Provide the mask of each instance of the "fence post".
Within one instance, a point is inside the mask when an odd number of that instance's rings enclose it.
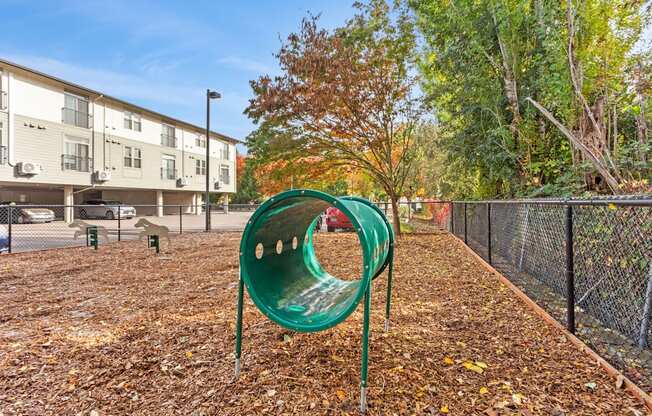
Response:
[[[453,235],[455,233],[454,228],[454,202],[450,202],[450,217],[449,221],[450,231]]]
[[[491,266],[492,264],[492,240],[491,217],[491,203],[487,201],[487,250],[488,254],[487,255],[488,262]]]
[[[179,234],[182,234],[183,230],[183,207],[181,204],[179,207]]]
[[[575,298],[574,275],[574,262],[573,213],[573,209],[571,205],[567,205],[565,208],[565,233],[566,255],[566,278],[567,300],[567,328],[570,333],[575,334]]]
[[[207,217],[206,228],[206,232],[207,232],[211,231],[212,227],[211,216],[211,206],[210,202],[207,201],[206,206],[206,213]]]
[[[8,253],[12,253],[12,223],[13,209],[11,205],[8,205],[8,216],[9,214],[8,221]]]
[[[467,204],[468,203],[464,202],[464,243],[468,245],[467,232]]]
[[[118,241],[121,241],[121,205],[118,205]]]

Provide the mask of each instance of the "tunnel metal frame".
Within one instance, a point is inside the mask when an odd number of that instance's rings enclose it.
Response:
[[[336,326],[347,318],[357,307],[362,299],[364,309],[363,316],[361,363],[360,412],[365,413],[367,404],[369,332],[372,282],[387,269],[388,275],[386,297],[384,329],[387,333],[389,329],[391,306],[391,297],[395,239],[393,229],[382,210],[366,199],[354,196],[347,196],[338,198],[322,192],[308,189],[299,189],[283,192],[269,199],[259,207],[249,220],[242,237],[239,252],[239,275],[237,301],[236,327],[235,366],[235,378],[238,379],[241,369],[242,341],[242,332],[245,280],[243,276],[243,264],[247,248],[246,245],[253,227],[257,220],[271,207],[286,199],[300,197],[310,197],[320,199],[341,210],[347,215],[354,225],[355,230],[358,236],[363,235],[366,231],[353,213],[338,201],[350,201],[362,204],[374,210],[381,218],[387,229],[389,246],[383,263],[373,275],[368,277],[366,287],[361,291],[363,299],[357,298],[350,311],[344,312],[342,318],[330,326],[307,330],[301,332],[314,332],[324,330]],[[271,316],[259,305],[257,300],[252,298],[256,306],[272,321],[291,330],[301,330]],[[311,245],[317,218],[315,218],[305,232]],[[363,246],[363,260],[366,254]],[[250,287],[247,292],[252,295]],[[309,243],[307,238],[303,244]]]

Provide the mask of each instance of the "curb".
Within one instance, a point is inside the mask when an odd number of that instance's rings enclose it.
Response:
[[[538,315],[546,322],[562,332],[578,350],[586,354],[596,361],[598,365],[604,369],[609,375],[617,379],[622,377],[624,388],[645,405],[650,412],[652,412],[652,397],[649,395],[623,374],[604,359],[581,340],[567,330],[566,327],[556,320],[515,285],[480,256],[455,235],[451,233],[449,234],[458,242],[484,267],[499,278],[500,282],[506,286],[519,298],[523,301]]]

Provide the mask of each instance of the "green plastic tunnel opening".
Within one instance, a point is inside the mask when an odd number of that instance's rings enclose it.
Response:
[[[367,200],[353,197],[336,198],[325,193],[311,190],[294,190],[279,194],[270,199],[253,214],[246,227],[241,242],[241,276],[252,299],[259,309],[272,320],[282,326],[296,331],[307,332],[323,330],[334,326],[345,319],[355,310],[371,280],[386,267],[393,240],[391,227],[381,211]],[[338,208],[350,219],[356,231],[361,248],[363,260],[362,275],[356,280],[343,280],[326,272],[319,262],[313,246],[313,232],[317,217],[330,206]]]

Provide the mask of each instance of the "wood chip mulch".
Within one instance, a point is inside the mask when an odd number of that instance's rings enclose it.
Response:
[[[333,330],[307,334],[294,334],[268,321],[247,298],[244,317],[243,368],[239,381],[233,380],[233,364],[239,233],[182,235],[173,239],[173,246],[157,257],[142,241],[100,246],[99,250],[80,248],[0,256],[0,415],[358,415],[362,307]],[[383,333],[386,278],[382,276],[373,284],[368,415],[646,415],[645,407],[623,389],[587,356],[577,350],[562,333],[544,322],[463,249],[461,244],[446,234],[403,237],[397,247],[391,332]],[[340,233],[317,236],[318,253],[328,271],[344,276],[360,268],[354,234]]]

